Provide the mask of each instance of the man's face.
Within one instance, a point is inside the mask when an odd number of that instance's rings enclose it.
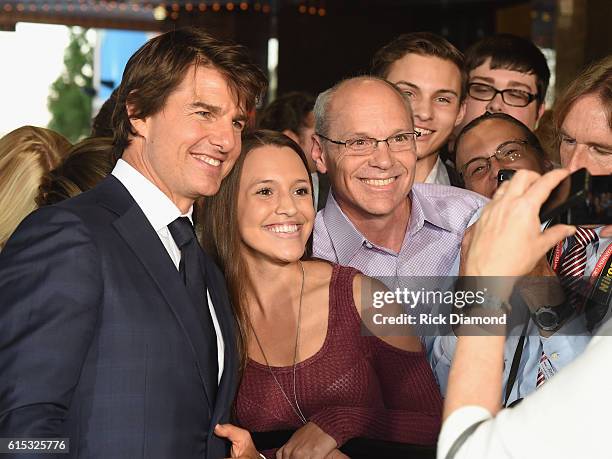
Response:
[[[543,161],[538,158],[538,154],[533,147],[519,143],[508,142],[514,140],[526,140],[525,134],[518,126],[503,120],[488,120],[482,122],[462,136],[456,150],[456,158],[457,170],[461,172],[467,189],[478,193],[489,198],[493,196],[498,186],[497,176],[500,169],[512,169],[516,170],[525,169],[543,173],[545,168]],[[508,154],[504,159],[490,158],[489,162],[475,159],[479,158],[489,158],[498,150]]]
[[[597,95],[586,95],[579,98],[570,109],[561,126],[560,153],[560,158],[562,166],[571,170],[572,172],[581,168],[587,168],[592,175],[603,175],[612,174],[612,130],[609,125],[605,108]]]
[[[410,100],[413,113],[415,129],[422,135],[417,139],[417,153],[419,160],[438,152],[447,140],[453,129],[462,120],[465,107],[460,103],[461,91],[461,75],[460,70],[453,62],[433,56],[423,56],[416,54],[408,54],[392,64],[387,79],[396,85]]]
[[[135,118],[132,122],[143,145],[136,154],[128,154],[128,160],[174,202],[184,213],[197,197],[214,195],[218,190],[222,179],[229,173],[239,154],[241,146],[241,132],[245,123],[244,113],[237,105],[224,76],[214,68],[192,66],[186,73],[182,82],[168,98],[161,111],[142,120]]]
[[[503,112],[521,121],[533,131],[536,126],[537,121],[543,113],[545,108],[543,103],[538,109],[537,100],[533,100],[525,107],[512,106],[503,101],[501,94],[497,93],[492,100],[486,101],[478,100],[468,94],[466,101],[466,115],[456,131],[457,133],[472,120],[487,112],[493,113],[498,112]],[[469,77],[469,84],[476,83],[491,86],[498,90],[513,89],[537,95],[536,76],[530,73],[522,73],[517,71],[498,68],[499,69],[490,69],[490,59],[487,59],[484,63],[470,72]]]
[[[407,205],[407,195],[413,183],[416,158],[414,142],[408,150],[392,152],[385,142],[381,142],[371,151],[357,155],[343,145],[334,144],[317,136],[313,146],[313,156],[317,161],[317,166],[320,171],[329,175],[334,195],[340,206],[351,220],[365,220],[375,217],[391,216],[402,210],[401,205]],[[355,80],[344,84],[333,96],[329,109],[330,127],[326,136],[333,140],[346,141],[352,139],[369,137],[379,139],[385,139],[396,134],[413,131],[412,117],[407,106],[399,94],[383,82],[372,80]]]

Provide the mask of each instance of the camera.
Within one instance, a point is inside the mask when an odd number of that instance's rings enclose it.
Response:
[[[541,207],[539,216],[542,222],[554,219],[559,223],[574,225],[612,224],[612,175],[592,176],[585,168],[576,171],[566,178],[552,191],[547,200]]]

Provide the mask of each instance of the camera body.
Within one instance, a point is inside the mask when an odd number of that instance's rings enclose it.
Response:
[[[548,199],[542,206],[539,214],[541,222],[553,220],[558,223],[573,225],[603,225],[612,224],[612,175],[593,176],[584,168],[576,171],[562,181],[551,193]],[[498,172],[497,181],[500,186],[505,180],[510,180],[516,171],[512,169],[503,169]]]
[[[540,218],[542,222],[552,219],[560,223],[575,225],[595,225],[612,224],[612,175],[598,176],[593,176],[585,169],[581,169],[574,172],[560,183],[551,193],[548,199],[542,206],[540,212]]]

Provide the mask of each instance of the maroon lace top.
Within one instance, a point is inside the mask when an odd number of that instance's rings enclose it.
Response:
[[[306,418],[335,439],[339,446],[352,438],[360,437],[422,445],[435,445],[441,425],[442,398],[424,352],[409,352],[398,349],[373,336],[362,336],[361,321],[353,299],[353,279],[358,270],[334,265],[330,284],[328,332],[322,347],[315,355],[296,365],[296,393],[300,407]],[[254,432],[298,429],[302,424],[271,375],[268,367],[249,359],[236,400],[236,415],[239,426]],[[271,367],[289,399],[293,401],[293,367]]]

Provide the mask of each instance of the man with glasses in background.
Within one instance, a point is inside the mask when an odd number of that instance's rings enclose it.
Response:
[[[471,121],[461,132],[455,141],[455,158],[457,170],[464,183],[466,189],[476,192],[491,199],[500,184],[498,175],[500,170],[514,170],[525,169],[532,170],[541,174],[552,169],[552,164],[548,159],[543,151],[537,138],[526,125],[511,116],[504,113],[486,113]]]
[[[312,154],[319,171],[328,174],[332,191],[325,208],[318,213],[315,224],[313,255],[346,266],[351,266],[370,276],[388,276],[389,282],[400,277],[456,275],[461,244],[465,230],[486,200],[476,194],[454,187],[429,184],[414,184],[416,157],[416,137],[410,105],[395,85],[377,77],[358,77],[342,81],[319,95],[315,104],[315,134]],[[425,339],[429,352],[434,341]]]
[[[471,121],[486,112],[492,113],[503,112],[519,120],[533,131],[545,110],[544,102],[550,77],[550,72],[544,55],[531,41],[509,34],[502,34],[484,38],[467,49],[465,56],[465,69],[468,74],[468,96],[466,100],[466,112],[462,121],[455,130],[456,135]]]

